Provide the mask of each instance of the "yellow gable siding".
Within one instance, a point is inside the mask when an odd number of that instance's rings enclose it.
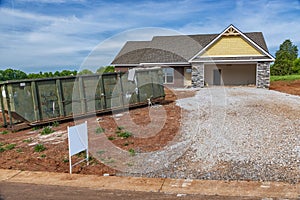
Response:
[[[221,56],[246,55],[263,55],[263,54],[253,47],[240,36],[222,36],[220,39],[203,54],[200,56]]]

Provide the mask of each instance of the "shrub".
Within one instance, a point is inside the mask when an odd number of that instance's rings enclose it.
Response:
[[[42,144],[38,144],[34,147],[34,151],[37,152],[41,152],[47,149],[46,148],[43,144]]]
[[[33,141],[33,139],[31,138],[27,138],[29,139],[24,139],[23,142],[29,143]]]
[[[50,126],[46,126],[48,127],[44,127],[40,134],[42,135],[46,135],[50,134],[54,132],[54,130],[52,130]]]

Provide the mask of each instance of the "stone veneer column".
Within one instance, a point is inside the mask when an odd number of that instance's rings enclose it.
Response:
[[[195,87],[202,87],[200,88],[204,87],[204,64],[202,63],[193,63],[192,66],[192,86]]]
[[[257,69],[256,78],[256,84],[257,88],[269,88],[270,84],[270,63],[268,62],[259,62],[258,61],[256,71]]]

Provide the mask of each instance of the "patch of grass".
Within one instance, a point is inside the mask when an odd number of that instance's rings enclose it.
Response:
[[[35,126],[31,129],[34,131],[41,129],[41,127],[39,126]]]
[[[27,138],[29,139],[24,139],[23,142],[30,143],[34,140],[31,138]]]
[[[0,142],[0,147],[4,145],[4,143]]]
[[[116,139],[112,136],[110,136],[109,135],[108,140],[114,140]]]
[[[37,152],[41,152],[47,149],[46,148],[43,144],[42,144],[38,144],[34,147],[34,151]]]
[[[0,153],[4,152],[5,150],[5,148],[1,147],[0,148]]]
[[[127,163],[127,166],[131,167],[135,165],[132,163]]]
[[[46,154],[44,154],[40,155],[41,158],[45,158],[46,156]]]
[[[54,127],[58,127],[59,125],[59,123],[60,122],[56,121],[52,123],[53,128]]]
[[[107,151],[103,150],[100,150],[96,152],[97,154],[101,155],[105,153]]]
[[[131,156],[135,156],[136,154],[135,150],[131,148],[131,149],[128,150],[128,151],[130,155]]]
[[[100,134],[105,132],[105,129],[101,127],[98,127],[96,130],[96,134]]]
[[[16,152],[20,153],[24,151],[20,148],[19,148],[15,150],[17,151]]]
[[[5,147],[6,150],[11,150],[15,148],[16,144],[7,144]]]
[[[0,133],[1,135],[5,135],[9,133],[7,132],[9,131],[5,130],[1,132]]]
[[[50,134],[54,132],[54,130],[51,130],[53,129],[49,126],[45,127],[44,127],[40,134],[42,135],[46,135]]]
[[[121,132],[117,133],[117,136],[120,137],[124,138],[128,138],[132,136],[132,133],[128,131],[123,131],[125,132]]]
[[[300,75],[286,75],[284,76],[271,76],[270,79],[271,82],[276,81],[291,81],[298,80],[300,79]]]
[[[69,162],[69,159],[68,158],[64,158],[63,161],[65,163]]]

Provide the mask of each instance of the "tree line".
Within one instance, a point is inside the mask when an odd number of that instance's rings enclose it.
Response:
[[[90,70],[86,69],[84,69],[79,72],[78,72],[75,70],[65,70],[52,72],[48,72],[30,73],[26,74],[26,73],[20,70],[17,70],[9,68],[8,69],[2,70],[0,70],[0,81],[16,80],[27,79],[47,78],[55,77],[70,76],[82,75],[89,74],[93,74],[95,73]],[[112,66],[107,66],[105,67],[101,67],[97,69],[96,73],[101,74],[103,73],[114,72],[114,67]]]
[[[276,52],[275,56],[276,56],[274,64],[271,67],[271,75],[283,75],[300,74],[300,58],[298,58],[298,50],[297,46],[292,43],[291,40],[287,39],[280,46],[278,51]]]

